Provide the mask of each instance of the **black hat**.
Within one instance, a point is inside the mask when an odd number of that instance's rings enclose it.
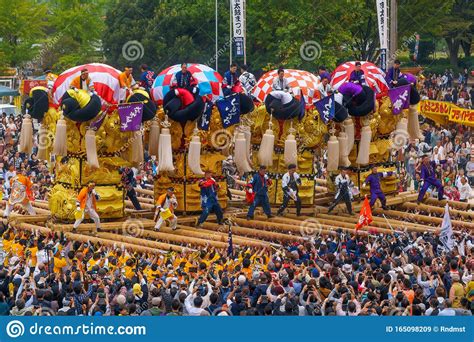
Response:
[[[174,192],[175,191],[174,187],[169,187],[168,186],[167,191]]]

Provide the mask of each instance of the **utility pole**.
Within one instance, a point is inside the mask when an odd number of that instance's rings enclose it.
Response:
[[[215,64],[216,62],[215,70],[218,71],[218,30],[218,0],[216,0],[215,3]]]
[[[397,60],[398,41],[398,8],[397,0],[390,0],[390,19],[389,52],[388,57],[390,65],[394,63],[393,62],[396,58]]]

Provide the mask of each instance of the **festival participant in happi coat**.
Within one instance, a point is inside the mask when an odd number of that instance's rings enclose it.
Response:
[[[299,175],[296,171],[296,165],[291,163],[288,167],[288,172],[283,175],[282,180],[283,200],[282,204],[278,210],[277,215],[281,215],[288,205],[291,198],[295,202],[296,206],[296,212],[297,216],[301,216],[301,200],[299,196],[299,186],[301,186],[301,179]]]
[[[198,227],[202,226],[202,225],[206,220],[210,213],[214,212],[217,218],[217,223],[222,225],[223,221],[223,212],[221,207],[218,201],[218,193],[219,185],[212,176],[212,171],[206,169],[205,176],[198,184],[200,188],[201,198],[201,204],[202,212],[199,218],[197,223]]]
[[[266,172],[267,168],[263,165],[259,167],[259,171],[253,176],[250,182],[247,186],[248,192],[252,194],[253,200],[249,208],[247,215],[247,219],[253,219],[254,211],[257,206],[261,206],[268,218],[273,217],[270,206],[268,194],[268,189],[272,182]]]
[[[240,83],[241,83],[244,90],[247,95],[251,96],[253,88],[254,88],[257,82],[255,76],[251,73],[248,70],[248,66],[244,64],[244,65],[241,66],[241,74],[239,78]]]
[[[121,90],[120,93],[120,101],[125,101],[128,95],[127,91],[128,92],[131,92],[131,90],[138,87],[138,86],[135,81],[132,74],[134,69],[130,66],[126,66],[123,72],[118,77]]]
[[[328,209],[329,214],[342,200],[346,203],[347,210],[351,216],[352,214],[352,207],[351,202],[353,197],[351,189],[353,187],[353,183],[350,178],[348,174],[348,168],[343,168],[335,180],[335,185],[337,189],[334,202],[330,205]]]
[[[400,65],[401,64],[399,60],[395,60],[393,66],[388,69],[385,79],[390,87],[396,87],[401,76]]]
[[[175,231],[177,223],[177,218],[174,212],[178,205],[177,200],[174,194],[174,188],[170,186],[165,193],[159,196],[156,203],[156,207],[154,219],[156,222],[155,226],[155,230],[159,231],[162,225],[165,221],[169,222],[171,228]]]
[[[181,66],[181,70],[174,74],[171,81],[171,87],[172,89],[181,88],[186,89],[191,92],[193,93],[197,93],[198,89],[197,84],[198,84],[197,80],[193,77],[192,73],[187,69],[187,63],[182,63]]]
[[[229,70],[225,72],[222,84],[223,92],[225,96],[227,96],[233,93],[240,93],[242,90],[241,84],[239,80],[239,78],[237,74],[237,63],[232,63]]]
[[[124,168],[119,169],[119,173],[121,176],[121,181],[123,186],[126,191],[126,194],[128,198],[129,198],[133,205],[136,210],[142,210],[141,206],[137,198],[136,192],[134,188],[136,185],[136,181],[133,170],[132,169],[128,167],[124,167]]]
[[[100,219],[97,210],[96,202],[100,200],[100,197],[95,190],[95,183],[91,181],[79,193],[76,202],[76,220],[73,227],[74,231],[75,231],[85,218],[85,213],[89,214],[89,217],[94,221],[95,225],[95,229],[92,233],[96,234],[98,229],[100,229]]]
[[[32,206],[31,202],[34,201],[34,196],[32,190],[32,183],[25,170],[24,170],[19,174],[14,176],[9,179],[10,186],[8,199],[6,204],[6,208],[3,214],[4,217],[8,217],[10,214],[15,204],[20,204],[27,210],[30,215],[34,215],[37,213]]]
[[[149,92],[153,86],[154,81],[156,77],[156,76],[155,72],[150,69],[147,64],[141,64],[140,69],[141,73],[139,81],[139,86],[143,88],[147,91]]]
[[[89,72],[87,68],[83,68],[85,69],[82,69],[80,75],[76,77],[72,80],[70,84],[70,88],[75,89],[73,90],[82,89],[93,93],[95,92],[94,85],[94,84],[89,75]]]
[[[333,93],[333,89],[329,83],[329,82],[328,78],[324,77],[325,78],[322,78],[320,83],[317,86],[317,90],[318,90],[320,94],[320,98],[322,99],[326,97],[331,95]]]
[[[278,73],[278,77],[274,79],[272,87],[272,90],[277,91],[281,91],[290,92],[291,90],[288,80],[284,76],[285,70],[281,67],[280,67],[277,72]]]
[[[437,165],[435,161],[431,161],[429,155],[425,155],[422,162],[421,169],[421,179],[423,180],[423,184],[420,190],[418,198],[418,203],[422,201],[426,192],[430,186],[436,187],[438,192],[438,199],[442,200],[444,196],[444,189],[440,181],[436,177],[435,169]],[[440,164],[446,163],[446,160],[439,160]]]
[[[381,182],[380,184],[381,179],[385,177],[391,176],[395,173],[391,171],[387,172],[377,172],[377,166],[372,166],[372,174],[368,175],[363,184],[363,188],[367,186],[367,183],[370,187],[370,205],[372,208],[378,198],[381,202],[383,210],[387,210],[388,208],[386,205],[386,199],[384,194],[381,188]]]
[[[349,82],[355,83],[361,85],[366,85],[365,76],[364,72],[361,68],[361,62],[357,61],[355,64],[355,70],[352,71],[350,75]]]

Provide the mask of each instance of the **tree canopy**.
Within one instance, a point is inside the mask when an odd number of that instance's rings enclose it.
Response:
[[[215,0],[175,0],[171,1],[155,0],[0,0],[0,67],[5,66],[39,70],[47,67],[59,72],[78,64],[100,61],[119,67],[131,64],[136,67],[144,62],[157,70],[185,61],[194,62],[215,66]],[[253,70],[265,70],[282,65],[289,68],[297,68],[313,71],[321,64],[331,68],[346,60],[377,60],[379,43],[376,10],[376,0],[339,0],[330,2],[325,0],[247,0],[247,62]],[[413,38],[418,33],[422,40],[420,55],[426,61],[434,46],[445,45],[453,67],[458,66],[460,53],[470,58],[474,25],[474,2],[470,0],[398,0],[398,18],[399,54],[405,54],[414,47]],[[228,68],[231,43],[229,39],[229,0],[218,0],[218,65],[221,72]],[[129,56],[124,52],[129,45],[134,45],[136,55]],[[233,58],[239,63],[243,63],[243,58]]]

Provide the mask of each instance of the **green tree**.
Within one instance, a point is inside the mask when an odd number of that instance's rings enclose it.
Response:
[[[43,59],[43,67],[49,67],[53,66],[55,70],[61,71],[76,65],[93,62],[99,62],[104,60],[101,39],[105,27],[104,20],[106,6],[109,1],[105,0],[49,0],[48,3],[49,14],[48,19],[48,40],[45,42],[43,52],[46,55]]]
[[[0,52],[1,64],[12,67],[22,66],[37,55],[40,48],[39,44],[45,35],[45,28],[47,24],[47,6],[34,0],[0,0],[0,36]]]

